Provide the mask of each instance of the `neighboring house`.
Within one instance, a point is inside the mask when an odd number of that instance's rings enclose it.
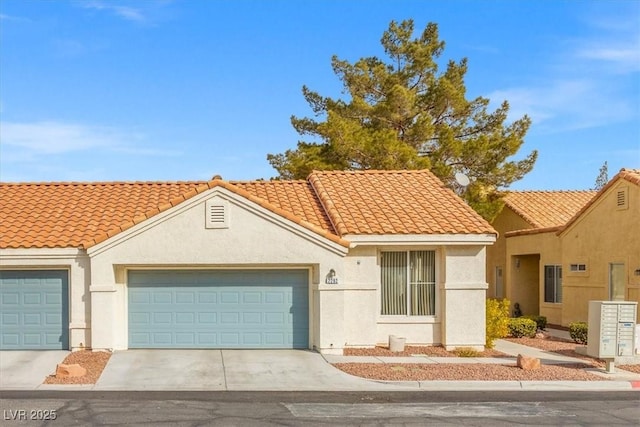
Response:
[[[489,284],[488,297],[508,298],[513,308],[517,302],[523,314],[539,314],[547,317],[548,323],[566,326],[573,321],[587,321],[588,301],[614,298],[638,301],[640,278],[640,205],[638,183],[639,171],[622,169],[600,192],[586,191],[517,191],[509,193],[505,199],[505,207],[492,224],[499,234],[496,244],[487,250],[487,277]],[[627,205],[618,208],[618,190],[623,187]],[[610,295],[609,289],[618,289],[616,297]]]
[[[563,227],[559,234],[562,244],[565,272],[562,284],[564,289],[562,322],[566,325],[576,321],[588,321],[588,300],[623,300],[640,302],[640,169],[628,170],[622,169],[587,205]],[[640,324],[640,311],[636,320]]]
[[[272,181],[228,182],[217,178],[207,182],[123,183],[64,183],[0,184],[0,245],[1,349],[93,348],[98,349],[157,348],[312,348],[324,353],[341,353],[344,347],[366,347],[387,342],[389,335],[403,336],[410,344],[442,344],[450,349],[461,346],[483,348],[485,337],[485,248],[496,240],[496,231],[429,171],[313,172],[306,181]]]

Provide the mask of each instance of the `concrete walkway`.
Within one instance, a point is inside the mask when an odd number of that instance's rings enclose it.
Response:
[[[48,375],[55,373],[57,364],[61,363],[70,352],[61,350],[41,351],[15,351],[0,351],[0,389],[6,389],[17,390],[24,389],[28,390],[38,388]]]
[[[56,364],[61,362],[69,352],[0,352],[0,389],[9,390],[27,389],[34,390],[125,390],[132,391],[155,390],[191,390],[296,391],[389,391],[428,390],[624,390],[640,388],[640,375],[617,369],[616,373],[610,374],[603,369],[593,368],[591,372],[605,377],[611,381],[374,381],[352,376],[330,365],[336,363],[362,363],[415,364],[478,363],[515,365],[518,354],[539,358],[543,364],[551,365],[584,363],[584,360],[552,353],[497,339],[495,349],[510,356],[490,358],[430,357],[422,355],[403,357],[345,356],[325,355],[310,351],[296,350],[131,350],[114,352],[97,384],[85,385],[49,385],[41,384],[45,377],[55,371]]]

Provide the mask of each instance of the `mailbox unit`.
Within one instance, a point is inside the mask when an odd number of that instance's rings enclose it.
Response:
[[[636,320],[637,302],[623,301],[589,301],[587,355],[602,359],[613,359],[617,357],[634,355],[635,324]]]

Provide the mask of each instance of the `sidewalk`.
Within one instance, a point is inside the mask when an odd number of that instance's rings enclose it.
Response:
[[[511,380],[507,381],[481,380],[393,381],[371,380],[350,375],[333,367],[335,363],[423,364],[498,364],[515,366],[517,354],[539,358],[544,365],[585,363],[584,360],[552,353],[502,340],[496,340],[495,349],[509,356],[488,358],[434,357],[419,355],[407,357],[388,357],[325,355],[311,351],[291,350],[287,351],[215,350],[198,351],[194,350],[130,350],[114,353],[97,384],[79,385],[64,385],[42,384],[44,377],[55,369],[55,364],[64,359],[65,351],[58,355],[51,352],[26,352],[21,358],[19,353],[13,352],[0,357],[0,390],[81,390],[92,391],[115,390],[216,390],[239,391],[274,390],[301,391],[400,391],[423,390],[437,391],[504,390],[529,390],[616,391],[640,389],[640,375],[620,370],[613,374],[606,373],[604,369],[593,368],[587,370],[610,381],[529,381]],[[42,356],[56,356],[54,360],[38,360]],[[29,369],[36,365],[44,371]]]

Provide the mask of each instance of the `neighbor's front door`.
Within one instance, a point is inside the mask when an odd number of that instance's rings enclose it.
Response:
[[[623,263],[610,263],[609,266],[609,294],[610,300],[625,300],[625,267]]]

